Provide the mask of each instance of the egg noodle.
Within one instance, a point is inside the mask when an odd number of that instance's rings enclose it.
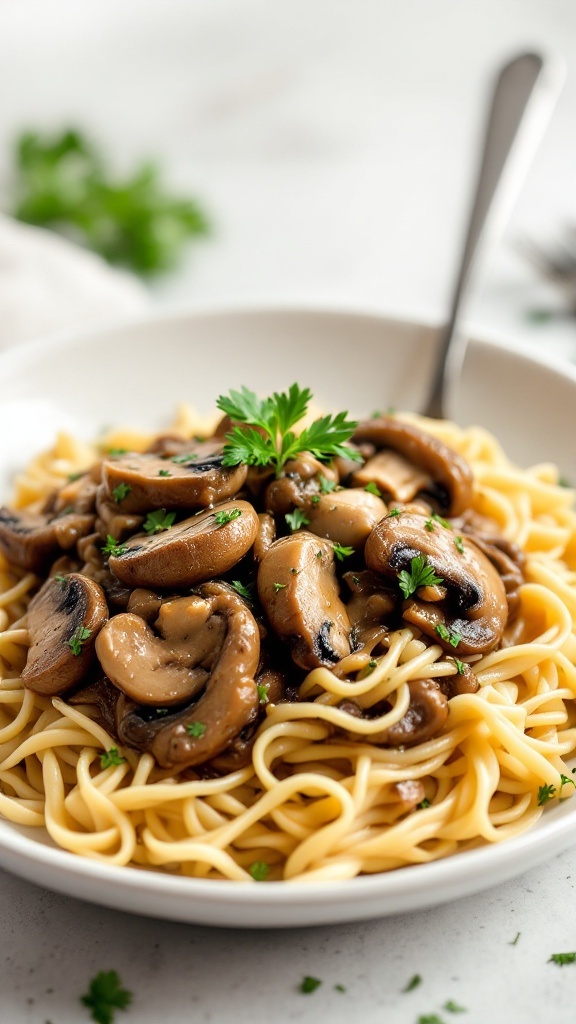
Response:
[[[507,626],[502,647],[484,656],[468,657],[480,686],[478,692],[453,696],[446,723],[437,737],[408,748],[388,748],[371,743],[371,737],[401,719],[408,709],[410,680],[454,677],[457,667],[441,648],[412,627],[377,635],[371,648],[350,655],[332,670],[317,667],[304,678],[298,701],[268,705],[253,748],[252,763],[223,777],[203,779],[158,768],[152,756],[120,747],[120,763],[101,768],[101,755],[118,744],[99,723],[96,709],[34,694],[19,681],[27,650],[26,606],[39,581],[34,575],[14,569],[0,555],[0,814],[18,825],[44,827],[60,848],[106,863],[160,869],[190,877],[239,880],[337,880],[430,861],[484,844],[517,836],[538,821],[547,802],[572,797],[575,779],[565,761],[576,747],[576,518],[571,491],[559,485],[556,468],[543,464],[523,472],[510,464],[495,439],[482,429],[409,418],[459,452],[470,463],[475,479],[474,510],[498,523],[502,537],[519,545],[527,556],[518,617]],[[22,507],[43,497],[98,457],[98,450],[62,434],[51,451],[35,459],[17,483],[16,505]],[[363,709],[385,700],[392,709],[374,719],[353,718],[336,705],[351,698]],[[150,438],[121,431],[107,437],[106,444],[143,451]],[[183,436],[190,436],[192,421],[184,409],[178,424]],[[419,801],[408,799],[409,782]]]

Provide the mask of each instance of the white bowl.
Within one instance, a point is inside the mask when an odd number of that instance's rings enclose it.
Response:
[[[189,401],[201,412],[211,412],[218,394],[244,384],[263,394],[296,381],[311,388],[320,407],[364,416],[389,406],[417,411],[425,402],[439,335],[435,326],[372,315],[330,311],[254,309],[171,314],[61,335],[24,346],[0,356],[0,495],[7,499],[13,475],[33,453],[49,445],[57,428],[71,428],[88,439],[105,425],[128,424],[149,428],[169,421],[177,401]],[[128,868],[114,868],[77,857],[55,848],[42,830],[23,829],[0,819],[0,864],[26,878],[59,891],[116,908],[189,922],[250,927],[274,927],[330,923],[379,916],[436,904],[498,884],[552,856],[576,840],[576,801],[567,801],[545,814],[535,829],[517,839],[453,856],[447,860],[339,883],[269,883],[257,886],[186,879]],[[576,480],[576,446],[573,439],[576,375],[573,368],[550,365],[486,339],[470,342],[461,379],[449,397],[449,414],[464,426],[478,422],[495,433],[508,453],[522,465],[554,460],[567,478]]]

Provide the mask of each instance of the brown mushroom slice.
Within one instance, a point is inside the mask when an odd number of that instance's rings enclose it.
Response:
[[[362,645],[364,634],[370,634],[374,627],[384,625],[394,611],[398,602],[398,597],[380,576],[367,570],[361,570],[357,572],[346,572],[343,577],[351,592],[351,598],[346,607],[350,621],[356,632],[357,642]]]
[[[470,506],[473,492],[473,477],[469,465],[460,455],[442,442],[414,425],[395,418],[386,416],[360,423],[353,434],[353,441],[357,444],[368,442],[373,443],[377,449],[392,449],[430,477],[434,484],[433,491],[444,513],[457,516]]]
[[[269,483],[265,493],[265,505],[267,511],[282,516],[292,511],[296,507],[307,507],[312,497],[321,493],[322,485],[335,487],[339,480],[337,472],[330,467],[323,464],[308,452],[303,452],[296,459],[288,460],[284,466],[280,476]]]
[[[443,727],[448,716],[448,700],[439,688],[435,680],[429,678],[409,681],[410,701],[409,706],[403,717],[393,725],[384,730],[371,740],[379,745],[395,747],[410,746],[425,742],[438,734]]]
[[[361,468],[354,471],[351,478],[355,486],[364,487],[371,483],[376,485],[381,492],[392,497],[395,501],[406,502],[412,501],[418,493],[430,487],[433,482],[429,474],[421,470],[398,452],[387,449],[378,452],[365,463]]]
[[[398,578],[402,571],[411,572],[413,559],[422,556],[446,589],[446,599],[427,602],[421,599],[422,591],[417,589],[413,597],[403,603],[403,619],[414,624],[452,654],[486,653],[500,644],[508,616],[508,609],[505,589],[497,570],[468,537],[456,537],[453,530],[414,512],[403,512],[398,515],[385,517],[373,530],[365,546],[365,560],[370,569],[389,578]]]
[[[0,507],[0,548],[10,562],[29,571],[40,573],[55,559],[62,550],[70,550],[80,538],[90,533],[94,524],[94,516],[90,514],[82,514],[74,512],[62,513],[57,516],[51,516],[29,512],[25,509],[14,510]]]
[[[270,547],[276,538],[276,527],[274,517],[269,513],[258,513],[259,529],[254,545],[254,557],[257,563],[261,562],[266,552]]]
[[[156,634],[140,615],[129,612],[113,616],[100,632],[96,642],[96,653],[104,673],[120,690],[139,704],[165,707],[189,701],[204,688],[213,666],[213,661],[224,641],[225,619],[214,614],[210,603],[196,595],[167,601],[161,605],[155,622]]]
[[[200,586],[197,599],[209,607],[207,625],[214,619],[223,623],[223,633],[219,624],[215,632],[217,638],[212,666],[204,691],[198,701],[178,712],[162,717],[151,717],[138,709],[130,710],[119,723],[120,740],[137,749],[150,751],[162,767],[178,769],[204,763],[223,751],[253,719],[259,708],[259,696],[254,677],[258,667],[260,648],[259,630],[256,621],[243,601],[226,584],[211,582]]]
[[[54,497],[53,507],[55,512],[61,512],[65,509],[72,507],[77,513],[93,513],[95,509],[95,503],[98,484],[90,472],[86,472],[76,478],[72,479],[61,488]]]
[[[195,451],[167,458],[154,454],[139,454],[131,453],[103,461],[103,481],[110,500],[115,501],[120,512],[146,512],[152,509],[167,508],[202,508],[219,503],[239,492],[246,478],[248,468],[244,465],[229,467],[223,466],[222,445],[219,450],[206,453]]]
[[[350,653],[350,623],[346,609],[340,598],[335,570],[334,549],[330,543],[306,531],[301,530],[275,542],[266,553],[258,569],[258,593],[271,625],[276,634],[288,644],[296,664],[305,669],[311,669],[322,665],[331,666]]]
[[[508,622],[514,621],[520,609],[520,596],[519,589],[525,581],[523,569],[525,559],[523,554],[517,546],[509,543],[505,539],[488,535],[479,535],[475,533],[466,534],[497,569],[505,588],[508,604]]]
[[[97,518],[95,524],[95,529],[101,539],[105,542],[109,536],[118,541],[122,540],[141,529],[144,519],[143,515],[121,511],[117,503],[109,499],[105,485],[101,484],[97,487],[96,504]]]
[[[350,546],[358,550],[362,549],[366,540],[374,526],[383,518],[387,510],[381,498],[361,488],[352,488],[331,493],[316,495],[311,502],[306,504],[306,515],[309,521],[307,528],[310,532],[344,546]]]
[[[251,549],[258,531],[258,517],[254,509],[248,502],[237,500],[224,503],[180,522],[166,530],[150,536],[143,533],[137,534],[127,540],[120,554],[110,555],[109,566],[112,573],[129,587],[162,588],[182,588],[192,586],[227,572]]]
[[[31,642],[22,676],[23,685],[37,693],[47,695],[61,694],[75,685],[85,676],[93,661],[95,644],[99,631],[107,620],[108,610],[103,591],[97,583],[80,574],[72,573],[64,577],[48,579],[30,603],[27,613],[27,622]]]

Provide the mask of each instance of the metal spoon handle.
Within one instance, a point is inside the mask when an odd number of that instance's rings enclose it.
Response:
[[[495,243],[503,230],[556,100],[563,81],[563,69],[555,61],[551,64],[537,54],[527,53],[519,56],[503,67],[496,80],[488,117],[480,166],[469,222],[454,288],[449,319],[441,337],[434,378],[426,415],[442,418],[445,414],[445,395],[447,383],[460,368],[464,353],[464,345],[459,337],[459,328],[464,301],[468,294],[472,271],[476,269],[480,251]]]

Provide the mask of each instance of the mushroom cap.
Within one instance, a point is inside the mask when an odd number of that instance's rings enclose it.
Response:
[[[372,420],[361,422],[354,432],[352,440],[358,445],[369,441],[378,449],[388,448],[398,452],[411,463],[429,475],[435,485],[435,491],[444,512],[450,515],[458,515],[470,507],[473,493],[473,476],[470,467],[461,455],[439,440],[413,424],[391,417],[383,416]]]
[[[56,558],[61,551],[71,549],[80,538],[89,534],[94,526],[94,515],[72,511],[54,516],[33,513],[23,509],[17,510],[0,508],[0,548],[10,562],[26,570],[39,573],[46,569],[47,565]]]
[[[189,452],[189,458],[184,454],[168,457],[152,453],[130,453],[117,457],[105,459],[102,466],[103,480],[108,495],[114,502],[116,489],[124,485],[125,495],[117,501],[118,509],[123,512],[146,512],[152,509],[167,508],[205,508],[230,498],[240,490],[246,478],[248,466],[223,467],[222,442],[214,444],[196,445],[196,450]]]
[[[351,546],[358,550],[362,548],[373,527],[385,516],[387,509],[381,498],[361,488],[351,488],[326,494],[317,495],[315,500],[306,505],[306,514],[309,521],[307,528],[310,532],[344,546]]]
[[[129,711],[119,722],[119,735],[122,740],[137,749],[150,751],[162,767],[179,768],[204,763],[223,751],[257,715],[259,704],[258,692],[254,678],[257,671],[260,653],[260,636],[257,623],[247,606],[230,587],[220,582],[210,582],[201,586],[196,597],[198,602],[207,606],[206,626],[214,618],[223,622],[217,629],[218,640],[209,676],[204,692],[196,702],[174,713],[155,719],[143,714],[137,708]]]
[[[272,627],[277,635],[289,644],[294,662],[305,670],[324,665],[331,666],[350,653],[350,623],[346,609],[340,598],[335,569],[334,549],[331,543],[308,532],[300,530],[273,543],[264,556],[258,570],[258,594]]]
[[[109,565],[111,572],[129,587],[162,588],[182,588],[196,585],[228,571],[250,550],[257,535],[259,523],[257,513],[248,502],[237,500],[226,502],[181,521],[168,529],[150,536],[144,533],[137,534],[126,540],[124,553],[110,556]],[[219,524],[218,518],[225,518],[229,513],[234,515],[229,521]]]
[[[29,604],[27,615],[28,628],[31,641],[25,667],[21,675],[24,685],[38,694],[53,695],[63,693],[79,682],[85,675],[93,659],[95,642],[99,631],[106,621],[108,613],[106,601],[101,587],[94,581],[80,574],[72,573],[60,580],[53,577],[47,580]]]
[[[389,578],[397,578],[402,571],[410,571],[413,558],[423,555],[436,576],[442,579],[442,587],[419,588],[413,597],[403,603],[403,619],[414,624],[452,654],[484,653],[496,647],[501,640],[508,617],[507,599],[504,585],[495,567],[467,536],[459,537],[460,552],[455,543],[455,533],[441,524],[416,513],[406,511],[396,516],[387,516],[374,529],[365,545],[365,561],[370,569]],[[442,636],[442,628],[450,630],[452,638],[459,637],[457,644]],[[427,523],[433,525],[431,530],[427,528]]]

